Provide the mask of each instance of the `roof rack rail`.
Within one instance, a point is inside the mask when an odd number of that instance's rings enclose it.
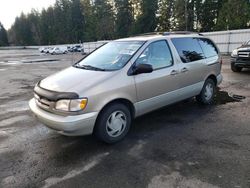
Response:
[[[201,33],[189,31],[174,31],[170,32],[163,32],[164,37],[165,35],[178,34],[184,35],[187,34],[195,34],[203,36]]]
[[[149,32],[147,33],[143,33],[135,35],[135,36],[139,36],[152,35],[163,35],[163,32]]]
[[[133,34],[133,38],[135,36],[140,36],[155,35],[161,35],[165,36],[170,35],[175,35],[176,33],[176,35],[180,34],[181,35],[196,34],[202,36],[204,35],[202,34],[197,32],[187,31],[172,31],[170,32],[153,32],[145,33],[134,35]]]

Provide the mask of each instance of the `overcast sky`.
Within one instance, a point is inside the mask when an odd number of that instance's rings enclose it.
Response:
[[[21,12],[27,13],[31,11],[32,8],[34,8],[38,10],[41,10],[42,8],[46,8],[49,6],[54,4],[56,0],[0,0],[0,22],[4,25],[5,29],[9,29],[14,22],[15,18],[21,14]]]

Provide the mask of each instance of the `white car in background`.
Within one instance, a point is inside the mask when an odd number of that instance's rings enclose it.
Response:
[[[39,49],[40,53],[48,53],[48,51],[52,48],[50,47],[40,47]]]
[[[50,47],[47,47],[42,51],[47,54],[51,52],[50,51],[54,48]]]
[[[51,55],[60,54],[66,54],[68,52],[67,47],[56,47],[52,48],[49,52]]]
[[[45,47],[41,47],[38,49],[40,53],[44,53],[44,51]]]

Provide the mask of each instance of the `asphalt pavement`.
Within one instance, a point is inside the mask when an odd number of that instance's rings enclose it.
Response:
[[[132,124],[132,128],[125,140],[114,145],[108,145],[98,141],[93,136],[73,137],[68,137],[60,135],[45,127],[34,118],[28,107],[28,100],[32,98],[34,85],[41,79],[51,74],[69,66],[75,61],[81,58],[81,55],[72,54],[55,56],[41,55],[37,52],[32,50],[19,50],[15,51],[0,51],[0,187],[57,187],[116,188],[120,187],[137,188],[147,187],[152,188],[189,188],[212,188],[216,187],[231,188],[250,188],[250,70],[245,70],[240,73],[235,73],[230,70],[229,57],[224,58],[222,72],[224,79],[218,90],[215,103],[209,106],[198,105],[194,99],[187,100],[164,108],[145,115],[135,120]]]

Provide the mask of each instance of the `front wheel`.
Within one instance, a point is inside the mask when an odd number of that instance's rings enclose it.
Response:
[[[231,64],[231,70],[234,72],[241,72],[242,68],[243,67],[238,67],[234,65],[236,64],[232,63]]]
[[[97,138],[102,141],[111,144],[119,141],[123,139],[129,131],[131,123],[131,114],[127,106],[123,104],[118,103],[114,103],[104,108],[98,118],[95,126],[94,133]]]
[[[212,79],[208,78],[205,82],[201,92],[197,97],[196,95],[196,99],[199,103],[207,105],[207,104],[211,104],[213,102],[216,89],[215,83]]]

